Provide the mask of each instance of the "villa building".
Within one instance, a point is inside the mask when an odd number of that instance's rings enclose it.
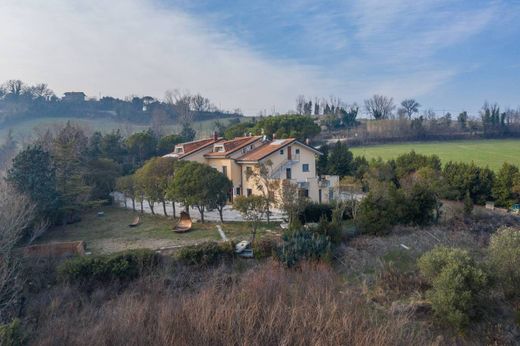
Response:
[[[215,135],[210,138],[184,143],[176,145],[173,152],[164,156],[207,164],[226,175],[233,182],[233,191],[229,193],[231,201],[236,196],[258,194],[257,184],[251,178],[252,172],[258,171],[261,164],[267,165],[269,172],[269,179],[287,180],[295,184],[300,188],[302,193],[313,201],[326,203],[336,198],[338,191],[339,178],[335,176],[325,176],[319,177],[316,172],[316,157],[321,154],[318,150],[293,138],[269,140],[264,136],[250,136],[238,137],[228,141]]]
[[[86,97],[86,96],[84,92],[65,92],[63,98],[62,96],[62,101],[65,102],[76,102],[74,103],[84,102]]]

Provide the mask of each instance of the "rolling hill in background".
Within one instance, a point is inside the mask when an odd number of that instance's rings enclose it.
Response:
[[[51,128],[57,125],[64,124],[68,121],[81,125],[88,130],[93,131],[108,132],[119,129],[124,136],[150,128],[150,124],[140,124],[127,121],[119,121],[115,119],[111,119],[68,117],[43,117],[40,118],[24,120],[14,124],[6,125],[0,125],[0,144],[4,142],[10,131],[15,140],[22,143],[27,142],[34,136],[35,132]],[[224,117],[218,119],[194,121],[191,126],[197,133],[197,137],[202,137],[209,136],[215,129],[215,122],[217,121],[226,126],[233,119],[238,119],[235,117]],[[182,125],[173,123],[162,126],[164,134],[175,133],[180,131]]]

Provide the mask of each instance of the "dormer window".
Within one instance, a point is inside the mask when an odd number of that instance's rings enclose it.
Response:
[[[183,148],[182,147],[178,147],[176,148],[175,149],[175,153],[182,153],[183,152]]]
[[[217,146],[214,147],[214,152],[223,152],[225,151],[223,146],[221,145]]]

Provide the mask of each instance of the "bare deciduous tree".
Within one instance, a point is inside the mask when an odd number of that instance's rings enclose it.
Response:
[[[303,114],[304,112],[304,108],[306,101],[306,100],[304,95],[298,95],[298,97],[296,99],[296,112],[299,114]]]
[[[16,303],[22,284],[19,271],[20,263],[19,255],[16,253],[15,248],[23,235],[23,232],[34,222],[35,206],[28,197],[19,193],[11,186],[2,179],[0,181],[0,320],[4,320],[9,313],[10,308]]]
[[[353,177],[346,176],[341,179],[340,184],[340,190],[342,195],[346,197],[344,207],[349,211],[352,216],[354,220],[356,219],[361,197],[363,192],[362,182]]]
[[[22,94],[25,87],[23,82],[20,80],[8,80],[4,85],[4,89],[8,95],[11,95],[16,97],[21,95]]]
[[[398,110],[398,113],[406,115],[410,120],[414,114],[418,113],[421,106],[416,100],[412,99],[406,99],[401,102],[401,106]]]
[[[13,137],[12,130],[9,130],[6,139],[4,143],[0,145],[0,171],[6,170],[8,165],[9,165],[16,153],[17,149],[17,143]]]
[[[182,92],[178,89],[172,90],[174,91],[168,90],[165,94],[165,102],[177,112],[179,120],[182,125],[189,124],[193,123],[193,113],[191,107],[191,96],[188,91]]]
[[[390,118],[396,106],[393,103],[393,99],[382,95],[374,95],[372,98],[364,101],[366,110],[373,118],[377,120]]]
[[[297,185],[285,179],[282,183],[282,188],[281,197],[279,202],[279,206],[285,213],[288,219],[289,226],[293,229],[299,221],[298,218],[300,214],[304,210],[306,205],[308,202],[308,198],[304,197]]]
[[[55,96],[54,92],[50,89],[49,89],[47,84],[41,83],[42,84],[37,84],[33,86],[29,87],[28,91],[31,95],[33,99],[41,99],[48,100]]]
[[[161,108],[157,108],[152,111],[151,118],[151,126],[152,130],[157,136],[161,137],[165,135],[166,133],[166,128],[165,128],[168,122],[168,116],[166,112],[162,109]]]
[[[199,94],[197,94],[190,97],[190,106],[193,111],[198,112],[206,112],[210,111],[215,108],[211,103],[209,99]]]
[[[272,179],[273,169],[273,164],[271,160],[265,161],[267,162],[259,164],[256,170],[246,173],[246,179],[252,179],[255,186],[261,193],[265,203],[266,213],[268,224],[270,221],[270,213],[271,206],[276,205],[277,202],[276,193],[280,188],[280,183],[279,179]]]
[[[432,121],[436,119],[436,114],[434,110],[430,108],[431,109],[426,109],[423,113],[423,117],[428,120]]]

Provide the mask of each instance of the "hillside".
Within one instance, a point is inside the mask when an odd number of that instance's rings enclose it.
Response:
[[[95,119],[72,117],[44,117],[40,118],[25,120],[9,126],[0,126],[0,143],[4,142],[10,130],[17,141],[29,139],[34,133],[35,129],[44,129],[52,127],[57,124],[63,124],[69,121],[79,124],[83,127],[92,131],[99,131],[103,133],[109,132],[112,130],[120,129],[124,135],[148,129],[151,126],[147,124],[138,124],[128,121],[118,121],[114,119]],[[212,120],[194,121],[191,126],[197,131],[197,137],[209,136],[214,130],[216,118]],[[178,132],[181,128],[181,124],[170,124],[163,127],[165,133]],[[217,120],[225,126],[233,119],[237,117],[225,117]]]

